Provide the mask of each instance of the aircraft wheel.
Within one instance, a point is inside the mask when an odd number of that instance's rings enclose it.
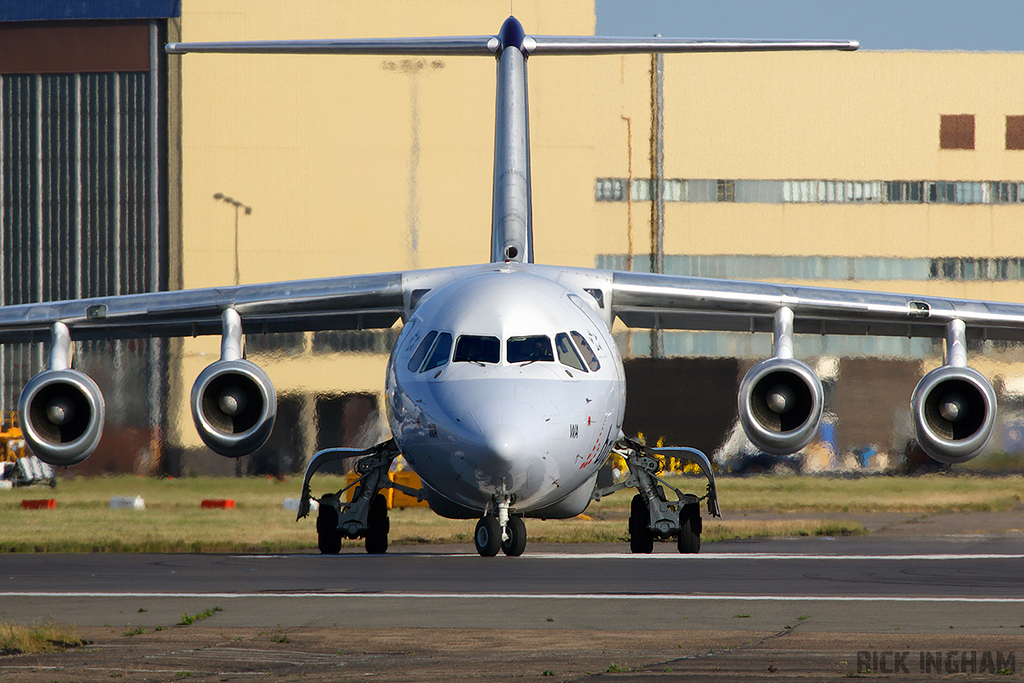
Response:
[[[322,554],[335,554],[339,553],[341,546],[341,533],[337,526],[338,520],[338,514],[336,509],[331,505],[324,505],[319,508],[316,524],[318,537],[318,548]]]
[[[378,493],[372,499],[368,515],[367,529],[365,539],[365,547],[368,554],[381,554],[386,553],[388,546],[388,536],[390,528],[386,499],[383,495]]]
[[[649,554],[653,552],[654,540],[653,533],[649,527],[650,523],[650,515],[646,501],[641,494],[635,494],[631,503],[631,512],[629,520],[630,549],[633,554]]]
[[[689,504],[683,506],[680,512],[680,529],[677,543],[679,552],[686,554],[694,554],[699,552],[700,548],[701,520],[698,504]]]
[[[496,517],[492,516],[485,516],[477,522],[474,538],[476,549],[481,556],[488,557],[496,556],[502,544],[502,532],[501,527]]]
[[[514,516],[510,516],[507,529],[508,539],[501,542],[501,551],[507,556],[520,556],[524,551],[526,546],[527,536],[526,526],[522,517]]]

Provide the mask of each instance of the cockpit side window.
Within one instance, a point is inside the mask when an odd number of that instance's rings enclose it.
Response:
[[[437,331],[430,331],[423,339],[410,359],[408,365],[408,369],[415,373],[419,368],[431,347],[437,334]]]
[[[543,361],[554,361],[550,338],[545,335],[532,336],[512,337],[507,340],[506,347],[506,358],[508,363]]]
[[[460,335],[457,339],[453,362],[498,363],[500,358],[500,341],[497,337],[468,335]]]
[[[570,367],[574,368],[583,372],[587,371],[579,355],[569,340],[569,336],[565,333],[559,333],[555,339],[555,344],[558,355],[559,362]]]
[[[571,334],[578,347],[582,353],[583,357],[591,371],[596,371],[600,369],[600,364],[596,356],[591,347],[582,334],[576,331],[572,331]]]
[[[452,342],[452,335],[446,332],[438,335],[437,340],[425,364],[421,371],[424,372],[447,364],[451,350]]]

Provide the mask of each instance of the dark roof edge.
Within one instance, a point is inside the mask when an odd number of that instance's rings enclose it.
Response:
[[[22,0],[0,0],[0,22],[57,21],[80,20],[111,20],[154,19],[180,17],[181,11],[181,0],[33,0],[29,2]]]

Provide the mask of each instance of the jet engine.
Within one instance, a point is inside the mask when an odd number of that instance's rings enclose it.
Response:
[[[755,446],[766,453],[781,455],[793,453],[805,447],[816,436],[823,411],[824,393],[820,379],[807,365],[795,359],[774,357],[758,363],[746,373],[740,385],[738,399],[739,418],[747,436]]]
[[[918,384],[912,397],[912,413],[918,441],[925,452],[934,459],[947,464],[956,464],[968,461],[977,455],[992,434],[996,413],[996,397],[992,386],[984,376],[972,368],[947,365],[927,373]]]
[[[251,453],[265,443],[271,432],[276,416],[276,392],[267,374],[251,361],[241,359],[215,361],[201,373],[192,388],[190,404],[196,428],[204,443],[218,454],[229,457],[238,457]]]
[[[103,395],[95,382],[82,372],[65,367],[44,371],[32,378],[22,391],[19,401],[20,424],[28,446],[39,459],[53,466],[70,466],[82,462],[95,450],[101,437],[105,411]]]

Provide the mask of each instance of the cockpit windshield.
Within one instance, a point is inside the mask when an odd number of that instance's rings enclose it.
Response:
[[[424,359],[429,351],[434,340],[437,335],[437,331],[430,331],[423,339],[409,361],[408,368],[410,371],[415,372],[419,369]]]
[[[500,340],[496,337],[486,336],[462,335],[457,339],[453,362],[498,363],[500,358]]]
[[[591,347],[582,334],[574,330],[571,334],[583,356],[590,370],[595,372],[600,369],[600,363]]]
[[[556,337],[555,343],[557,348],[559,361],[563,364],[583,372],[588,372],[582,360],[570,341],[569,336],[565,333],[559,333]]]
[[[554,361],[550,338],[544,335],[532,336],[512,337],[507,340],[506,353],[507,363],[545,361]]]
[[[444,365],[448,362],[449,355],[451,350],[452,340],[452,335],[446,332],[439,335],[433,348],[421,371],[425,372]]]

